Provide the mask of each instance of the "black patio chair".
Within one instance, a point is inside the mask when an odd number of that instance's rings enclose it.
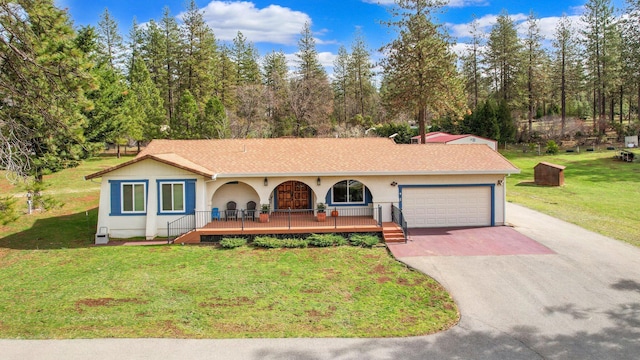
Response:
[[[256,202],[252,201],[247,202],[246,213],[247,218],[251,217],[252,221],[255,221],[256,206]]]
[[[225,220],[230,220],[228,219],[232,218],[237,221],[238,213],[236,206],[236,202],[232,201],[229,201],[226,206],[225,215]]]

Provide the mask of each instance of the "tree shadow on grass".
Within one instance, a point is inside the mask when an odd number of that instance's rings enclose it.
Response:
[[[73,214],[38,218],[30,228],[4,237],[0,237],[0,248],[6,248],[20,250],[40,250],[88,247],[93,245],[97,221],[97,206],[92,209]]]
[[[411,360],[434,359],[474,359],[478,360],[511,359],[636,359],[640,349],[640,327],[638,323],[640,314],[640,303],[627,303],[605,313],[615,325],[603,328],[599,332],[578,331],[568,334],[548,335],[536,327],[524,326],[514,327],[507,333],[491,329],[483,330],[469,330],[458,326],[446,332],[425,337],[389,339],[377,339],[349,342],[336,346],[329,345],[325,352],[314,349],[300,349],[267,347],[254,351],[252,358],[265,360],[274,359],[400,359]],[[561,308],[569,309],[569,317],[577,311],[581,313],[590,311],[586,309],[576,309],[573,304],[557,307],[556,312],[562,312]]]

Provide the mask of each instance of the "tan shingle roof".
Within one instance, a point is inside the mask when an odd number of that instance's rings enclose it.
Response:
[[[337,175],[432,174],[495,173],[501,174],[518,173],[518,169],[502,156],[485,145],[445,145],[441,144],[413,145],[399,145],[386,138],[281,138],[277,139],[176,140],[153,140],[133,161],[150,156],[203,175],[210,173],[220,177],[243,176],[274,176],[283,174],[296,175]],[[115,168],[111,168],[99,173],[93,174],[86,178],[97,177]]]

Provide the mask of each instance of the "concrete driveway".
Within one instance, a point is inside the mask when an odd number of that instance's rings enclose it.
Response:
[[[599,235],[519,206],[507,204],[508,220],[517,231],[552,250],[555,254],[467,256],[412,256],[399,258],[405,263],[436,278],[450,291],[459,305],[462,316],[459,324],[446,332],[424,337],[383,339],[284,339],[216,340],[126,339],[43,341],[0,341],[0,358],[4,360],[23,359],[221,359],[518,359],[637,359],[640,353],[640,249]]]

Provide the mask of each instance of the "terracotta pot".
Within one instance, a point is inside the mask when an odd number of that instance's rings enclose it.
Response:
[[[326,212],[318,212],[317,214],[317,218],[318,222],[325,222],[326,220]]]
[[[260,215],[260,219],[259,219],[261,223],[265,223],[269,222],[269,214],[267,213],[261,213]]]

